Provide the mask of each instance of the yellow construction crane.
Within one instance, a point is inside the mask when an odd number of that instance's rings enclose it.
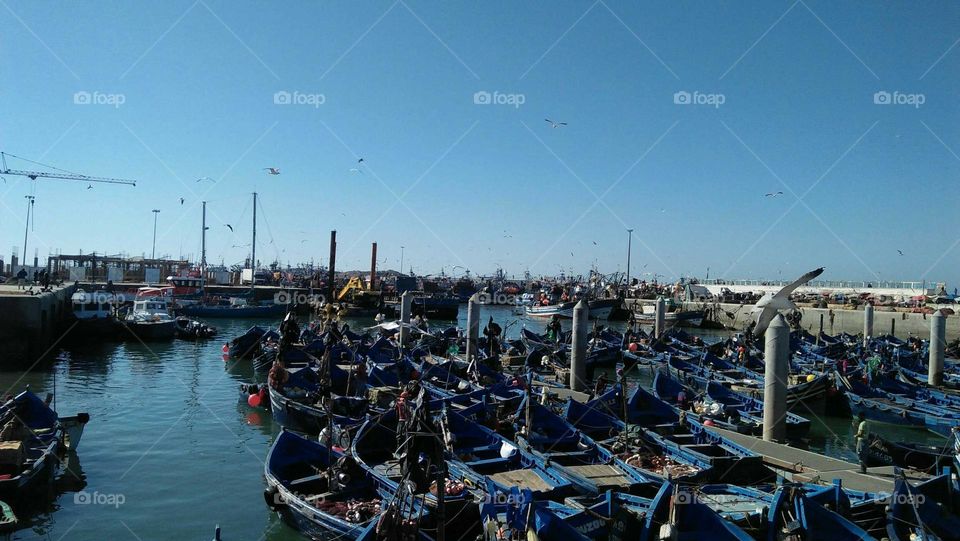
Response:
[[[350,278],[346,285],[343,287],[337,297],[337,301],[341,301],[353,290],[366,291],[366,286],[362,278],[355,276]]]

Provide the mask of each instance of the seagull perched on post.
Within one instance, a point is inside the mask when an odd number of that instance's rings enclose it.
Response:
[[[545,121],[549,123],[550,123],[552,128],[559,128],[563,126],[567,126],[567,122],[559,122],[553,121],[550,119],[546,118]]]
[[[280,169],[278,168],[272,167],[268,167],[263,169],[263,170],[268,172],[268,174],[273,175],[279,175],[280,173]]]
[[[805,274],[789,285],[785,286],[776,293],[768,292],[758,301],[753,311],[756,316],[756,325],[753,331],[753,335],[758,337],[763,335],[769,324],[780,310],[798,310],[798,306],[790,300],[790,295],[801,286],[809,282],[823,273],[825,268],[821,267]]]

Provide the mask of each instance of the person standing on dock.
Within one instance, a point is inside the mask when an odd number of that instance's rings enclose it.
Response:
[[[28,274],[26,270],[22,267],[18,273],[16,274],[18,289],[25,289],[25,281]]]
[[[864,413],[860,412],[857,417],[858,421],[858,427],[855,436],[856,446],[856,450],[860,467],[860,473],[867,473],[866,461],[868,444],[869,430],[869,426]]]

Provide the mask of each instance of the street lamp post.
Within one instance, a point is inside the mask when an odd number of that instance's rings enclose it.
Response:
[[[630,286],[630,275],[631,257],[632,239],[632,235],[633,229],[627,229],[628,233],[628,251],[627,262],[626,279],[628,291]]]
[[[158,215],[160,211],[159,209],[153,209],[152,211],[154,214],[153,242],[151,259],[155,259],[155,249],[156,239],[157,221]]]
[[[405,247],[401,245],[401,253],[400,270],[400,274],[403,275],[403,273],[404,251]]]

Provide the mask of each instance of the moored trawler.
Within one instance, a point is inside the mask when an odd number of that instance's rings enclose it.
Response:
[[[551,317],[555,315],[561,318],[569,319],[573,317],[573,311],[578,301],[570,301],[552,305],[531,305],[525,307],[526,316],[539,317]],[[613,310],[621,305],[621,300],[616,298],[604,299],[592,300],[588,302],[589,312],[590,319],[607,319]]]
[[[111,336],[119,331],[119,323],[116,316],[117,309],[122,302],[122,297],[108,291],[101,290],[88,292],[79,288],[71,297],[72,315],[75,321],[77,335],[86,338],[99,338]]]
[[[177,324],[170,312],[168,300],[171,296],[172,288],[147,288],[139,288],[131,310],[123,320],[123,324],[137,337],[143,340],[159,340],[173,338],[177,330]]]

